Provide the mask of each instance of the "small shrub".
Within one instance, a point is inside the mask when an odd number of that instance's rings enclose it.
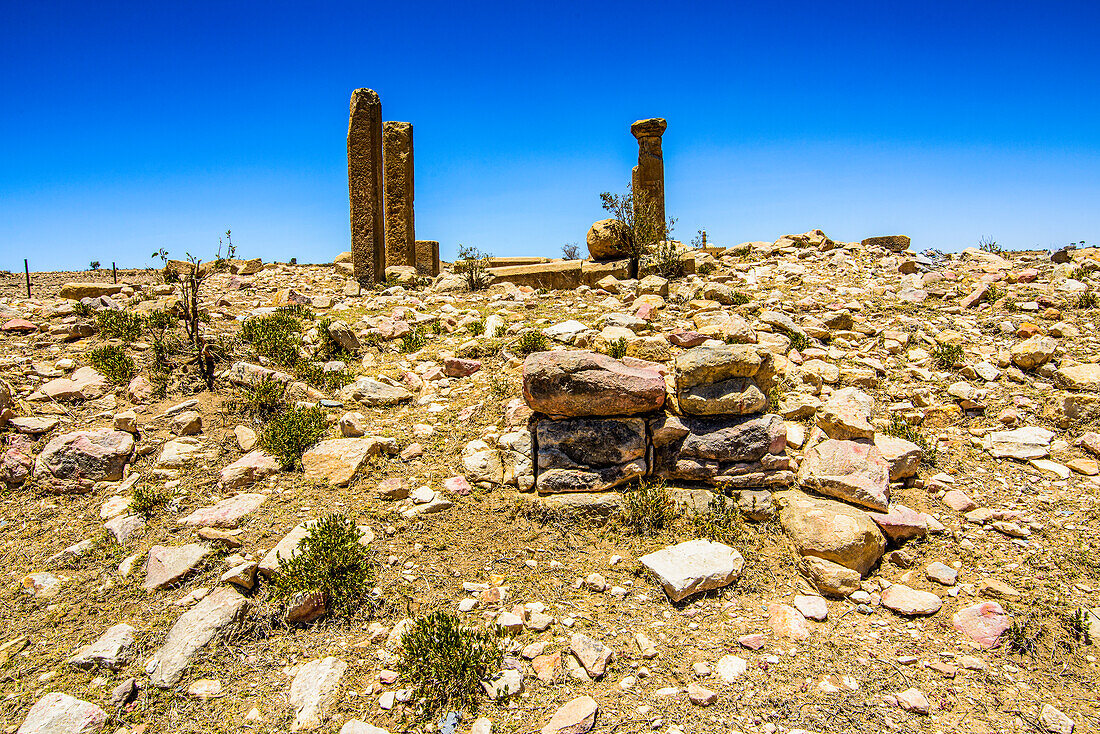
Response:
[[[1086,290],[1078,294],[1077,298],[1073,305],[1076,309],[1083,310],[1089,310],[1094,308],[1100,303],[1100,299],[1094,291],[1090,290]]]
[[[482,334],[485,332],[486,322],[484,318],[479,318],[466,324],[467,331],[473,336],[477,336]]]
[[[298,348],[301,342],[301,321],[290,312],[280,310],[271,314],[251,317],[242,322],[241,337],[251,344],[256,353],[267,358],[284,367],[294,367],[300,359]]]
[[[91,261],[90,264],[90,269],[94,271],[98,271],[100,269],[101,265],[100,261]]]
[[[748,295],[740,291],[732,291],[732,301],[733,305],[744,305],[751,302],[752,298]]]
[[[155,486],[140,481],[134,486],[131,496],[131,501],[128,511],[133,514],[139,514],[147,517],[152,515],[155,510],[168,504],[172,496],[170,490],[163,487]]]
[[[697,266],[697,273],[702,276],[707,276],[715,271],[717,266],[712,262],[707,261],[702,263]]]
[[[1033,634],[1029,629],[1031,618],[1015,618],[1009,628],[1004,632],[1003,643],[1006,650],[1009,654],[1015,654],[1024,655],[1032,653],[1035,649],[1037,644],[1040,630],[1036,630]]]
[[[135,341],[140,338],[144,327],[144,319],[139,315],[116,309],[104,309],[95,314],[96,324],[101,333],[109,337],[117,338],[126,341]]]
[[[608,343],[607,348],[607,354],[615,359],[621,359],[626,355],[627,349],[627,341],[625,337],[620,337]]]
[[[998,243],[989,236],[983,236],[979,241],[979,249],[982,251],[999,255],[1004,252],[1003,248],[997,244]]]
[[[1083,281],[1089,278],[1099,267],[1094,263],[1085,263],[1073,269],[1070,273],[1070,278],[1074,280]]]
[[[320,390],[335,391],[351,383],[354,379],[353,375],[346,369],[336,370],[325,370],[323,365],[311,362],[301,361],[295,368],[296,375],[305,382]]]
[[[360,542],[360,531],[354,522],[346,515],[335,513],[318,520],[310,526],[307,534],[300,544],[298,554],[281,561],[279,570],[274,579],[274,585],[278,596],[288,599],[300,593],[323,594],[328,612],[343,616],[353,614],[368,597],[374,580],[374,558],[371,550]]]
[[[290,316],[302,320],[307,320],[312,321],[316,318],[314,313],[311,308],[303,304],[296,303],[278,307],[274,313],[286,316]]]
[[[301,457],[306,450],[319,441],[327,428],[324,413],[318,405],[311,407],[293,407],[275,414],[264,428],[259,442],[260,447],[277,458],[286,471],[301,467]]]
[[[113,345],[104,345],[93,350],[89,353],[88,360],[91,366],[106,377],[114,384],[124,384],[133,378],[137,371],[134,361],[124,350],[121,346]]]
[[[719,494],[714,498],[709,512],[693,515],[691,519],[697,535],[715,541],[731,545],[736,541],[740,539],[744,531],[744,522],[739,506],[723,495]]]
[[[963,349],[960,345],[950,344],[938,344],[931,350],[931,357],[934,364],[942,369],[952,369],[963,360]]]
[[[660,481],[641,481],[634,488],[623,491],[619,519],[620,524],[635,534],[649,536],[654,535],[671,526],[679,516],[679,512],[664,482]]]
[[[430,322],[429,327],[431,331],[434,335],[439,336],[445,334],[446,330],[442,321],[438,318]]]
[[[529,330],[523,332],[519,335],[515,344],[515,351],[519,354],[524,356],[536,352],[546,351],[549,347],[549,340],[547,336],[540,331]]]
[[[1066,631],[1074,643],[1089,645],[1093,644],[1090,632],[1090,611],[1084,608],[1079,608],[1063,618],[1063,623]]]
[[[163,310],[158,309],[145,314],[142,320],[142,325],[146,330],[154,333],[165,330],[174,326],[178,323],[178,318],[174,315]]]
[[[805,333],[791,330],[784,330],[785,335],[787,336],[791,344],[790,348],[801,352],[810,347],[811,345],[810,341]]]
[[[675,242],[667,240],[662,240],[655,242],[650,255],[646,258],[656,273],[668,279],[678,278],[683,275],[684,267],[681,257],[681,251]]]
[[[93,318],[95,315],[95,311],[87,304],[80,301],[74,301],[72,305],[73,314],[81,318]]]
[[[495,373],[490,376],[489,381],[489,390],[493,398],[499,401],[512,394],[512,387],[507,378],[501,374]]]
[[[488,286],[492,278],[488,271],[489,256],[476,248],[469,246],[459,245],[458,259],[455,270],[461,273],[468,288],[472,291],[482,290]]]
[[[990,283],[987,288],[986,293],[986,300],[991,303],[995,302],[1005,295],[1005,293],[1000,287],[993,283]]]
[[[267,378],[241,388],[233,399],[228,403],[227,407],[234,412],[244,414],[265,421],[285,408],[285,397],[287,389],[287,384],[272,378]]]
[[[402,352],[409,353],[416,352],[425,347],[427,341],[422,328],[418,326],[413,328],[402,336],[400,340],[400,347]]]
[[[481,689],[481,681],[499,670],[503,660],[499,632],[467,629],[456,616],[444,611],[437,611],[416,620],[404,636],[397,668],[402,677],[412,688],[412,699],[422,699],[423,715],[433,717],[437,712],[455,709],[469,711],[476,710]]]
[[[938,457],[938,451],[934,443],[929,442],[924,435],[898,414],[893,414],[885,430],[887,434],[910,442],[921,448],[922,462],[928,465],[935,465]]]
[[[748,245],[744,245],[729,249],[731,254],[737,257],[745,258],[749,256],[751,252],[751,247]]]

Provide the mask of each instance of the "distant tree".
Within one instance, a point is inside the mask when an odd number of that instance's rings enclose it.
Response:
[[[94,271],[96,271],[100,269],[101,265],[100,261],[91,261],[90,264],[90,269]]]
[[[563,257],[567,260],[573,260],[580,259],[580,251],[577,242],[567,244],[563,245],[561,249]]]

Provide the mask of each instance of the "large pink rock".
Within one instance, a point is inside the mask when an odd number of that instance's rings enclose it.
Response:
[[[107,714],[98,706],[59,692],[50,692],[41,698],[30,710],[18,730],[18,734],[93,734],[102,730],[107,721]]]
[[[234,528],[238,526],[243,518],[257,509],[266,500],[266,495],[257,493],[244,493],[218,502],[214,505],[200,508],[185,517],[178,519],[181,524],[193,526],[203,526],[221,528]]]
[[[925,516],[901,504],[891,504],[887,513],[868,513],[871,518],[882,530],[889,539],[895,542],[901,542],[912,538],[925,536],[928,531],[928,524]]]
[[[33,323],[25,319],[19,318],[15,318],[7,321],[0,327],[0,331],[9,332],[14,332],[27,333],[39,330]]]
[[[111,430],[79,431],[61,435],[49,441],[35,461],[35,474],[40,476],[49,474],[58,479],[75,479],[116,481],[122,479],[124,468],[134,448],[134,439],[129,433]]]
[[[523,396],[533,410],[553,416],[573,417],[631,415],[659,410],[665,403],[665,382],[661,375],[653,370],[630,367],[606,355],[585,351],[555,351],[533,353],[527,357],[523,367]]]
[[[550,720],[542,729],[542,734],[584,734],[592,729],[598,710],[598,706],[595,700],[589,696],[585,695],[573,699],[557,710]]]
[[[1000,637],[1011,625],[1011,618],[997,602],[987,601],[960,610],[953,615],[952,622],[955,629],[986,648],[993,648],[998,642]]]
[[[795,640],[806,640],[811,636],[811,627],[806,619],[799,610],[791,606],[784,604],[773,603],[768,606],[769,624],[773,632],[777,637]]]
[[[879,449],[874,444],[845,440],[828,439],[806,450],[803,461],[799,469],[799,480],[803,485],[823,494],[876,510],[887,511],[889,501],[889,480],[890,466]]]
[[[904,616],[932,615],[936,613],[942,607],[942,601],[939,596],[933,593],[919,590],[900,584],[893,584],[881,592],[882,605]]]
[[[236,461],[222,469],[219,476],[219,487],[223,489],[236,489],[250,486],[255,483],[279,470],[279,464],[275,457],[261,450],[257,449],[246,454]]]

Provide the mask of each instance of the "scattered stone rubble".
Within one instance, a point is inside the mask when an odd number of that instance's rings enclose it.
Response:
[[[69,284],[55,297],[1,298],[0,407],[0,480],[5,483],[0,539],[10,569],[8,631],[0,637],[6,727],[22,732],[140,731],[252,727],[257,730],[398,731],[414,703],[394,657],[417,609],[449,608],[471,626],[496,625],[504,634],[505,664],[484,682],[484,706],[454,730],[582,732],[635,720],[656,731],[826,732],[838,716],[878,728],[950,731],[1093,730],[1100,614],[1094,515],[1100,478],[1100,343],[1087,298],[1100,252],[1082,248],[1053,263],[1045,253],[914,254],[904,236],[843,243],[814,231],[726,249],[711,246],[687,253],[696,267],[676,280],[618,270],[547,293],[500,278],[483,293],[452,291],[453,273],[362,291],[350,258],[328,266],[245,265],[210,275],[203,305],[212,330],[239,339],[239,319],[296,302],[327,316],[355,380],[342,390],[320,390],[242,351],[223,366],[216,393],[185,393],[178,375],[164,398],[153,394],[145,344],[128,345],[143,373],[117,386],[87,364],[87,352],[105,340],[73,304],[144,311],[171,306],[178,293],[171,284]],[[410,606],[342,626],[314,623],[328,611],[313,598],[296,600],[293,621],[270,625],[267,594],[282,562],[296,553],[313,519],[339,508],[356,519],[363,542],[378,553],[380,594],[406,589]],[[268,378],[286,383],[291,400],[323,406],[331,428],[304,456],[304,471],[286,471],[256,444],[260,427],[228,412],[222,400],[234,387]],[[742,539],[716,543],[685,528],[654,538],[626,535],[614,518],[637,480],[662,481],[685,512],[707,514],[722,494],[743,512]],[[503,264],[561,274],[614,262]],[[148,488],[167,492],[163,508],[139,513],[134,497]],[[1018,652],[1034,615],[1044,623],[1037,654]],[[545,334],[549,348],[523,356],[516,345],[530,331]],[[399,351],[402,335],[427,334],[423,348]]]

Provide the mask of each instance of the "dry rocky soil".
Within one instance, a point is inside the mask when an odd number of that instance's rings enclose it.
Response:
[[[34,296],[26,299],[20,273],[0,283],[0,555],[6,572],[0,614],[0,727],[12,732],[426,731],[489,732],[1084,732],[1100,730],[1100,541],[1097,534],[1100,488],[1100,344],[1096,333],[1100,251],[918,254],[874,243],[837,243],[817,231],[734,248],[691,251],[696,273],[678,278],[602,279],[596,286],[545,292],[501,281],[470,293],[453,273],[360,292],[347,265],[249,265],[207,276],[198,293],[216,376],[208,390],[179,326],[112,337],[106,312],[146,313],[178,309],[182,289],[155,271],[121,271],[117,289],[103,273],[34,274]],[[402,636],[413,621],[441,609],[471,628],[502,630],[503,658],[470,710],[424,714],[400,665]],[[307,531],[300,525],[335,512],[354,520],[374,561],[373,589],[354,610],[338,613],[313,597],[277,595],[279,568]],[[283,383],[288,405],[319,405],[328,427],[297,468],[286,468],[256,443],[270,426],[241,401],[264,380]],[[301,328],[300,355],[278,364],[242,335],[245,322],[289,305]],[[94,370],[93,353],[108,345],[134,360],[135,373]],[[336,343],[323,369],[293,370]]]

